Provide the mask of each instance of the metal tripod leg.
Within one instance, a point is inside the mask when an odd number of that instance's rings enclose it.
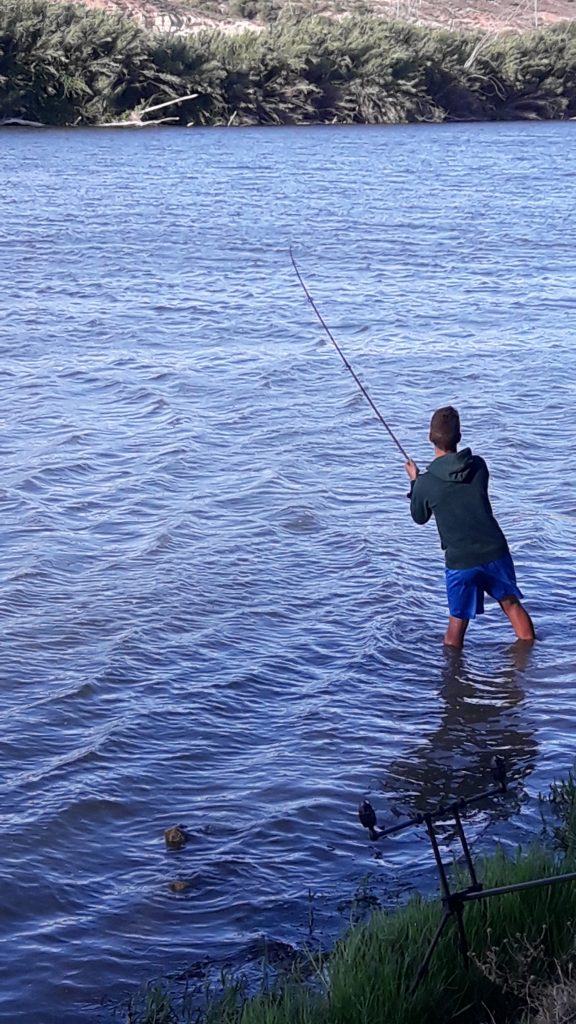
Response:
[[[464,907],[462,903],[458,901],[455,906],[453,912],[456,917],[458,932],[458,944],[463,960],[465,969],[468,970],[470,965],[469,954],[469,948],[465,930],[463,917]]]
[[[444,913],[431,942],[425,957],[418,970],[411,989],[412,994],[414,993],[427,972],[433,955],[446,926],[453,914],[452,910],[445,909]]]
[[[464,961],[465,969],[469,968],[469,949],[463,921],[463,905],[457,901],[456,905],[446,907],[442,918],[432,939],[425,957],[418,970],[410,992],[414,993],[427,972],[433,955],[437,947],[446,926],[451,918],[455,917],[458,933],[458,945]]]

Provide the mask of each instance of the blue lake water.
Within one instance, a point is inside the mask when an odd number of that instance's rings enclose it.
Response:
[[[392,798],[404,809],[483,789],[492,752],[505,753],[520,798],[483,806],[467,819],[477,851],[528,839],[539,827],[535,795],[571,766],[576,750],[575,710],[576,498],[572,479],[576,378],[575,123],[359,128],[5,132],[0,135],[0,440],[1,792],[0,1021],[69,1024],[109,1019],[109,1011],[148,978],[183,971],[202,958],[240,965],[261,940],[328,942],[347,923],[348,902],[360,887],[387,903],[434,881],[426,844],[415,835],[373,846],[356,820],[357,801],[368,794],[386,823]],[[448,659],[441,642],[446,616],[441,553],[434,526],[418,528],[409,519],[403,462],[313,317],[289,263],[290,245],[319,307],[371,395],[418,463],[429,461],[428,420],[434,407],[452,402],[462,411],[464,440],[490,462],[492,503],[510,542],[522,588],[541,639],[527,657],[513,646],[510,628],[495,605],[470,629],[464,656]],[[182,821],[193,837],[181,852],[166,851],[163,830]],[[176,879],[190,883],[182,894],[169,889]]]

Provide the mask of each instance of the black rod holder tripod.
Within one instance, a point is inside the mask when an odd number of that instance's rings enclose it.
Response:
[[[416,989],[428,971],[431,960],[446,927],[451,920],[455,919],[458,935],[458,945],[466,968],[469,968],[469,950],[464,921],[464,908],[466,903],[478,901],[513,892],[519,892],[565,882],[576,881],[576,872],[563,874],[487,889],[478,880],[470,848],[464,830],[461,814],[470,807],[490,797],[506,794],[508,790],[505,762],[501,757],[494,757],[491,763],[493,780],[497,784],[470,798],[456,800],[445,805],[438,806],[435,810],[406,817],[402,822],[384,829],[379,828],[375,811],[369,801],[365,800],[359,805],[359,821],[368,831],[372,842],[395,835],[414,827],[424,825],[432,848],[441,890],[442,917],[413,982],[412,991]],[[442,858],[434,822],[453,820],[471,885],[456,891],[451,890],[448,872]]]

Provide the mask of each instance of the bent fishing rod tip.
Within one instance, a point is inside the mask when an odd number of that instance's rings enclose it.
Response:
[[[323,317],[310,293],[297,265],[291,247],[289,247],[290,258],[295,272],[302,289],[317,318],[340,357],[375,414],[406,461],[411,461],[408,454],[378,408],[339,345]]]

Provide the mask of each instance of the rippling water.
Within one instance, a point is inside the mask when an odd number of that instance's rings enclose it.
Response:
[[[346,904],[365,875],[384,901],[431,877],[425,845],[412,835],[374,848],[356,821],[357,801],[368,793],[385,821],[391,795],[403,807],[479,789],[492,752],[505,751],[523,799],[479,811],[468,822],[479,849],[525,837],[538,827],[533,796],[572,763],[576,745],[574,726],[576,498],[570,475],[574,461],[575,297],[573,124],[514,124],[441,127],[14,133],[0,135],[0,178],[2,535],[0,605],[2,627],[0,1019],[67,1024],[100,1019],[102,996],[118,1002],[138,983],[208,956],[241,963],[260,936],[299,944],[311,929],[325,942],[345,923]],[[510,540],[524,593],[542,639],[524,659],[495,607],[471,628],[464,656],[449,658],[440,645],[445,619],[442,562],[434,527],[416,528],[409,518],[402,460],[328,344],[300,291],[287,255],[292,244],[316,301],[378,404],[417,461],[426,463],[428,417],[435,406],[453,401],[461,408],[465,438],[491,462],[493,504]],[[167,853],[162,831],[180,821],[194,836],[182,852]],[[175,878],[191,883],[181,896],[169,891]]]

